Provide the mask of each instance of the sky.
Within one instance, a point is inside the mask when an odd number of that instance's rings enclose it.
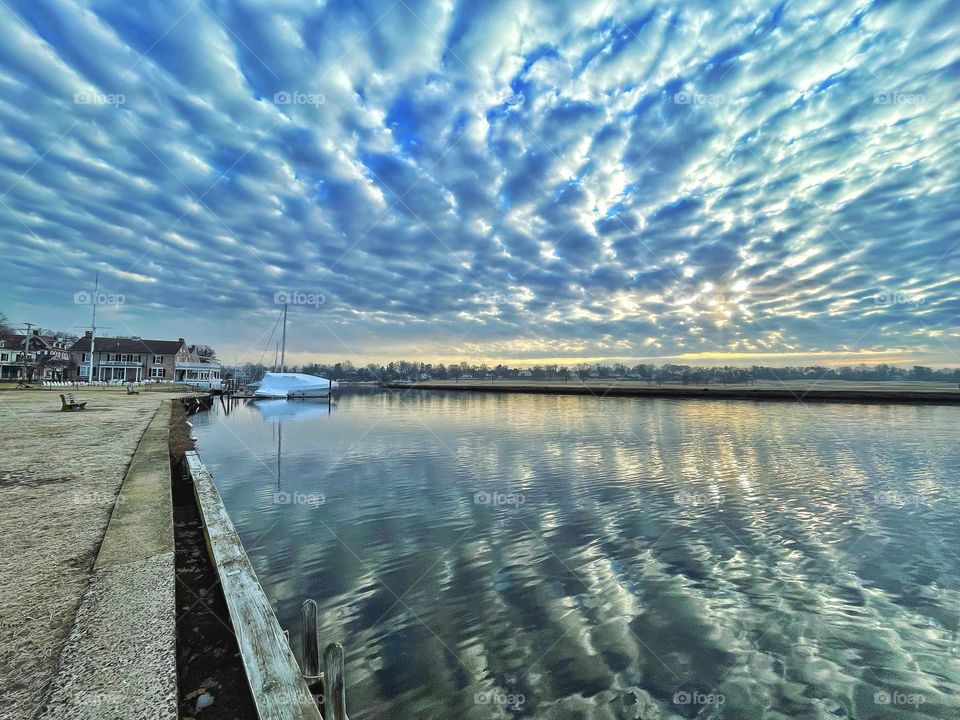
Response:
[[[3,0],[0,4],[0,310],[12,321],[83,333],[96,301],[98,334],[175,338],[213,345],[224,360],[262,358],[278,311],[288,302],[288,356],[293,362],[390,359],[577,363],[604,360],[768,365],[890,363],[960,366],[960,185],[960,1],[633,2],[340,0]]]

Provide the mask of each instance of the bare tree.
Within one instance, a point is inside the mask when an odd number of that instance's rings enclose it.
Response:
[[[216,358],[216,351],[211,346],[207,345],[198,345],[194,348],[194,352],[200,357],[213,359]]]

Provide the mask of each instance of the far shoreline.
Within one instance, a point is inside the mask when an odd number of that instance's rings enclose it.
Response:
[[[782,383],[759,381],[754,385],[735,384],[694,385],[675,383],[654,384],[635,380],[591,380],[586,382],[576,379],[565,382],[561,380],[532,380],[463,379],[384,383],[386,387],[393,390],[426,390],[591,396],[599,398],[610,397],[747,400],[760,401],[874,404],[905,404],[960,405],[960,387],[946,383],[842,381],[786,381]]]

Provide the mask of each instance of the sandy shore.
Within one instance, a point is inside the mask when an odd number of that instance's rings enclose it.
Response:
[[[4,699],[0,717],[33,718],[43,704],[48,686],[57,672],[60,655],[90,580],[93,566],[127,469],[145,429],[163,400],[181,396],[175,393],[152,391],[128,397],[123,389],[74,390],[79,401],[89,401],[86,412],[62,413],[56,390],[0,391],[0,506],[0,542],[4,548],[0,561],[0,694]]]

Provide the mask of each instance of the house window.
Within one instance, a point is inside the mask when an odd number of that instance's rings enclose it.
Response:
[[[163,364],[163,357],[160,355],[154,355],[153,358],[153,364]]]
[[[165,368],[161,367],[152,367],[151,370],[150,377],[155,378],[161,378],[165,376]]]
[[[3,353],[1,354],[0,355],[0,361],[4,362],[8,361],[9,355],[8,353]]]
[[[90,358],[90,353],[84,352],[82,355],[82,362],[89,362]]]

